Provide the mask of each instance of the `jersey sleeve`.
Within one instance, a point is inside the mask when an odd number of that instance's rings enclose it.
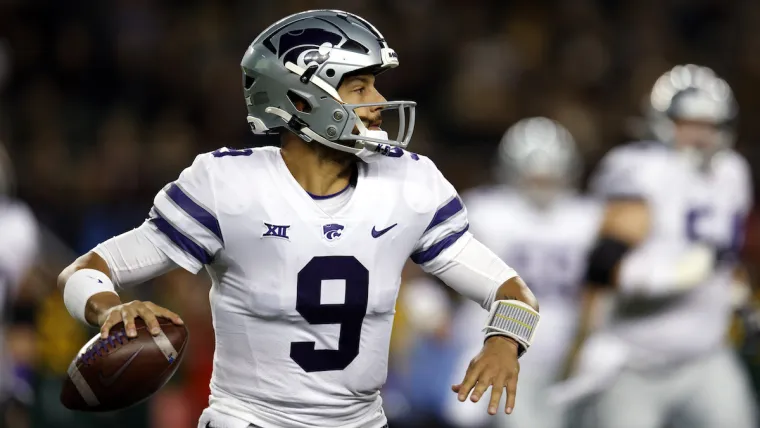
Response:
[[[461,198],[467,209],[467,215],[470,226],[468,232],[472,234],[474,238],[485,245],[490,248],[497,248],[501,242],[498,234],[494,234],[489,226],[493,224],[495,213],[503,213],[503,207],[497,207],[492,203],[494,199],[491,193],[491,189],[471,189],[461,194]],[[503,199],[507,191],[499,192]]]
[[[426,170],[426,190],[431,198],[431,203],[426,216],[427,224],[415,246],[411,257],[412,261],[420,265],[426,272],[432,272],[444,265],[456,255],[456,249],[462,247],[471,237],[467,215],[467,211],[461,199],[452,185],[444,177],[431,160],[425,157],[420,158]]]
[[[211,263],[216,255],[225,245],[215,208],[215,196],[208,165],[210,154],[204,154],[197,157],[192,165],[184,170],[177,180],[164,187],[156,196],[147,223],[153,232],[146,234],[152,242],[178,265],[193,273],[197,273],[203,266]]]
[[[646,192],[646,184],[644,175],[639,167],[638,159],[642,156],[643,147],[623,146],[611,150],[602,160],[590,180],[590,190],[594,195],[603,199],[642,199]]]
[[[732,176],[731,184],[726,187],[726,194],[733,195],[737,202],[737,211],[735,212],[734,223],[732,229],[731,245],[725,248],[720,248],[718,254],[719,260],[726,261],[737,261],[741,259],[741,254],[746,244],[749,217],[754,205],[754,193],[752,172],[749,162],[742,156],[735,152],[731,152],[733,162],[729,162],[727,166],[729,171]]]
[[[754,194],[753,177],[751,167],[748,161],[744,158],[740,156],[738,164],[739,163],[737,170],[739,175],[739,185],[738,194],[740,195],[742,204],[745,210],[747,215],[754,205]]]
[[[0,206],[0,243],[0,286],[5,283],[10,286],[11,290],[0,290],[4,293],[15,290],[34,263],[39,250],[39,229],[36,219],[30,210],[24,205],[16,203],[6,206]]]

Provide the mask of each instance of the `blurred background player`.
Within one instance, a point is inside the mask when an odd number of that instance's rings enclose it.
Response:
[[[499,419],[495,426],[522,428],[560,428],[563,418],[560,409],[546,401],[547,387],[557,379],[575,331],[581,287],[584,277],[588,253],[594,244],[602,214],[601,205],[578,194],[576,190],[582,169],[582,162],[573,138],[564,126],[544,116],[522,119],[507,130],[499,144],[497,174],[502,184],[474,189],[463,196],[470,215],[472,232],[504,260],[519,269],[533,286],[542,306],[542,337],[535,342],[536,352],[521,360],[520,393],[517,398],[518,404],[512,416]],[[483,309],[464,300],[456,311],[452,329],[453,341],[464,349],[454,371],[467,366],[470,350],[480,348],[481,340],[470,333],[482,325]],[[462,428],[488,424],[488,419],[482,417],[483,405],[450,406],[446,408],[450,422]]]
[[[13,198],[11,194],[14,182],[11,162],[1,142],[0,145],[0,315],[3,321],[0,326],[0,425],[6,423],[11,414],[20,415],[17,404],[30,405],[31,385],[25,382],[25,373],[17,372],[23,368],[31,368],[15,360],[23,351],[16,354],[7,348],[6,344],[21,344],[24,340],[14,340],[14,326],[10,326],[5,322],[16,315],[11,310],[20,287],[33,266],[38,249],[38,231],[36,221],[32,213],[24,203]]]
[[[604,327],[593,333],[580,353],[576,375],[558,397],[566,398],[592,393],[580,410],[581,427],[660,428],[667,426],[698,428],[757,427],[755,400],[746,375],[725,339],[734,308],[732,287],[738,266],[738,254],[744,238],[744,223],[753,203],[750,169],[746,160],[733,150],[733,122],[738,111],[729,85],[707,68],[694,65],[676,66],[657,80],[651,92],[646,113],[656,141],[637,142],[612,150],[603,160],[591,184],[595,193],[608,201],[601,235],[589,262],[588,281],[597,296],[610,288],[615,292],[613,309]],[[590,297],[588,311],[599,301]]]

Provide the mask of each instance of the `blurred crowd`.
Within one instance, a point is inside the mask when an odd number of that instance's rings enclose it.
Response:
[[[492,179],[494,150],[507,127],[522,117],[540,115],[551,117],[568,128],[578,143],[589,171],[609,148],[641,135],[644,125],[639,117],[643,101],[656,78],[677,63],[698,63],[711,67],[732,86],[740,107],[737,146],[753,166],[760,165],[760,122],[753,118],[760,113],[760,30],[760,2],[749,0],[581,0],[528,1],[378,0],[183,1],[107,0],[97,2],[0,0],[0,137],[13,159],[17,196],[30,206],[43,227],[40,263],[24,286],[8,317],[7,345],[17,364],[16,407],[7,410],[5,426],[58,428],[88,426],[186,428],[194,425],[207,400],[213,345],[207,279],[178,272],[129,292],[135,297],[159,302],[182,315],[192,332],[191,347],[177,377],[148,403],[115,415],[80,415],[63,410],[58,401],[60,381],[73,355],[94,331],[84,329],[69,317],[55,288],[55,277],[61,268],[102,241],[140,224],[146,217],[156,192],[189,165],[196,154],[223,146],[242,147],[276,144],[276,140],[254,137],[248,128],[241,86],[240,58],[252,39],[269,24],[291,13],[312,8],[340,8],[359,14],[377,26],[400,57],[400,67],[378,78],[378,87],[387,99],[410,99],[418,102],[417,123],[411,149],[431,157],[460,192]],[[408,315],[400,304],[385,405],[390,417],[402,420],[414,417],[439,419],[449,376],[437,376],[448,366],[444,359],[458,359],[443,327],[410,352],[415,335],[405,327]],[[760,217],[754,215],[746,251],[749,261],[760,261]],[[421,364],[433,355],[439,356],[436,364]],[[419,392],[409,398],[410,384]]]

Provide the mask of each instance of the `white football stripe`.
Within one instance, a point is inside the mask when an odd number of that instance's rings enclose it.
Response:
[[[154,200],[154,204],[167,221],[202,247],[210,254],[213,255],[222,248],[222,244],[217,236],[203,226],[185,211],[178,207],[164,191],[160,191]]]
[[[77,390],[88,406],[96,406],[100,404],[94,393],[87,383],[83,376],[76,366],[76,358],[70,365],[67,372]]]
[[[152,337],[154,341],[166,358],[171,363],[178,357],[178,353],[168,338],[162,330],[158,335]]]

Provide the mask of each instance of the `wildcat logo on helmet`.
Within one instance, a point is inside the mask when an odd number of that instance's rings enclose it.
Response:
[[[328,224],[323,226],[323,234],[325,238],[329,241],[334,241],[338,239],[342,236],[342,232],[344,229],[344,225],[334,224]]]

